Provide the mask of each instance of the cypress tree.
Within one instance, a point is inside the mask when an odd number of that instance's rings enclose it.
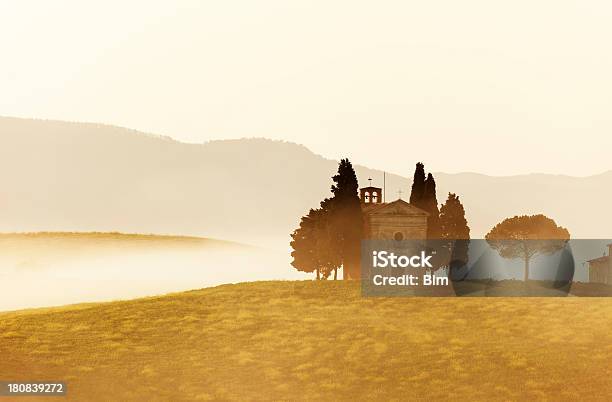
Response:
[[[410,204],[421,208],[423,199],[425,192],[425,183],[426,179],[424,167],[423,163],[420,162],[416,164],[410,198]]]
[[[317,279],[326,278],[333,272],[335,280],[337,276],[337,269],[343,265],[345,279],[358,279],[360,275],[360,245],[363,223],[360,200],[358,194],[358,181],[352,165],[348,159],[342,159],[339,164],[337,174],[332,177],[334,183],[331,188],[333,196],[322,201],[319,209],[312,210],[302,218],[299,228],[295,230],[291,236],[292,240],[290,244],[293,249],[292,255],[293,259],[292,264],[296,269],[306,272],[316,272]]]
[[[450,257],[449,271],[455,266],[459,267],[464,265],[468,259],[468,253],[470,234],[470,229],[466,220],[464,208],[457,195],[449,192],[448,198],[440,209],[440,220],[441,238],[449,240],[448,250]]]
[[[342,159],[339,164],[337,174],[332,177],[334,183],[331,189],[333,196],[331,200],[332,220],[332,232],[339,251],[343,266],[344,274],[344,279],[356,279],[360,278],[360,243],[362,236],[362,231],[363,221],[360,201],[358,193],[359,186],[355,172],[351,163],[348,159]]]
[[[420,162],[416,164],[410,199],[411,204],[429,213],[428,223],[427,238],[435,239],[440,237],[440,231],[439,212],[436,193],[436,184],[433,176],[430,172],[426,177],[425,173],[424,164]]]
[[[334,196],[334,200],[341,200],[348,204],[355,203],[359,204],[360,201],[358,195],[358,183],[356,174],[349,159],[341,159],[338,168],[337,174],[332,177],[334,183],[331,188],[331,191]]]
[[[448,198],[442,206],[440,210],[440,222],[442,238],[449,239],[470,239],[470,229],[466,220],[464,208],[457,195],[453,193],[449,193]]]
[[[441,235],[440,220],[439,212],[436,193],[436,184],[433,175],[429,173],[425,182],[425,186],[423,198],[421,204],[422,209],[429,213],[428,222],[427,239],[439,239]]]

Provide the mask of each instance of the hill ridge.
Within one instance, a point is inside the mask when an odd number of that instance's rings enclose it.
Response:
[[[317,154],[306,147],[292,142],[255,137],[244,139],[212,140],[199,144],[184,143],[171,138],[110,125],[0,117],[0,172],[4,172],[0,196],[0,232],[83,231],[154,233],[178,233],[182,235],[230,239],[245,243],[286,248],[292,231],[303,214],[327,197],[337,162]],[[609,184],[611,172],[585,177],[543,174],[494,176],[477,173],[436,173],[439,203],[443,203],[448,192],[458,193],[465,205],[473,237],[483,236],[500,219],[519,214],[545,213],[569,229],[574,237],[612,238],[612,218],[591,208],[576,215],[575,208],[587,199],[603,200],[612,198],[612,188]],[[387,172],[387,200],[394,200],[398,190],[409,192],[415,161],[406,160],[406,171],[401,175]],[[353,163],[361,183],[371,177],[376,185],[382,185],[383,171]],[[436,168],[425,164],[428,170]]]

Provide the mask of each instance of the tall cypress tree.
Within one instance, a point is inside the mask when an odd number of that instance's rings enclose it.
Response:
[[[336,280],[338,267],[343,266],[345,279],[360,279],[360,243],[362,236],[363,221],[360,200],[358,194],[358,184],[356,175],[351,163],[348,159],[342,159],[339,164],[337,174],[332,177],[334,183],[331,188],[333,196],[322,201],[319,209],[312,210],[302,218],[299,228],[293,231],[291,244],[293,251],[291,255],[294,259],[292,264],[296,269],[306,272],[316,272],[317,279],[326,278],[333,272]]]
[[[420,162],[416,164],[410,198],[410,204],[421,208],[422,204],[423,197],[425,193],[425,183],[426,179],[424,167],[423,163]]]
[[[440,220],[439,212],[436,193],[436,184],[433,175],[429,173],[425,182],[425,186],[424,193],[421,205],[422,209],[429,213],[428,222],[427,239],[439,239],[441,235]]]
[[[359,204],[360,202],[358,195],[358,183],[356,174],[349,159],[341,159],[338,168],[337,174],[332,177],[334,183],[331,188],[331,190],[335,200],[341,199],[348,203]]]
[[[430,172],[426,177],[425,172],[424,164],[420,162],[416,165],[410,199],[411,204],[429,213],[428,223],[427,238],[440,238],[440,233],[439,212],[436,193],[436,184],[432,174]]]
[[[332,177],[334,184],[331,189],[333,196],[331,200],[332,220],[332,231],[341,256],[345,279],[360,279],[360,243],[362,236],[363,221],[360,201],[358,193],[358,184],[357,177],[351,163],[348,159],[342,159],[339,164],[337,174]]]
[[[448,249],[450,260],[449,269],[449,273],[452,273],[454,267],[461,267],[468,261],[468,257],[470,233],[470,229],[467,221],[465,217],[465,210],[457,195],[449,192],[448,198],[442,206],[440,210],[440,220],[441,238],[449,240]]]
[[[470,229],[466,220],[464,208],[457,195],[453,193],[449,193],[448,198],[442,206],[440,210],[440,222],[442,238],[449,239],[470,239]]]

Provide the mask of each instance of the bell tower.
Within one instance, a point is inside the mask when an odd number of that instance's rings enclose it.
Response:
[[[361,203],[366,204],[379,204],[383,202],[382,197],[382,189],[377,187],[370,186],[366,187],[360,189],[360,195]]]

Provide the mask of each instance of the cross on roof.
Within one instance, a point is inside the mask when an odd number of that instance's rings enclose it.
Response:
[[[372,185],[372,178],[368,178],[370,188]]]
[[[398,191],[399,199],[401,199],[401,196],[403,192],[400,188]]]

